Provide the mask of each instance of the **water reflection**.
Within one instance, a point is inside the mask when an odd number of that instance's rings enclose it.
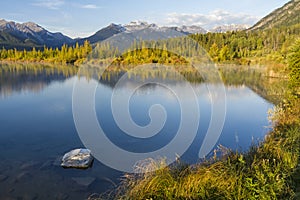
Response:
[[[73,67],[18,64],[1,64],[0,69],[0,128],[0,199],[14,198],[43,199],[83,199],[95,192],[101,192],[113,188],[123,174],[96,161],[91,169],[85,171],[79,170],[65,170],[58,166],[61,155],[71,149],[83,146],[77,134],[74,124],[72,113],[72,93],[74,81],[80,78],[89,80],[93,78],[99,81],[96,96],[96,109],[99,120],[113,142],[123,148],[135,152],[152,151],[161,147],[170,141],[176,132],[180,118],[180,109],[178,109],[178,102],[174,94],[165,88],[157,85],[149,84],[139,88],[131,98],[130,109],[133,120],[141,126],[149,123],[148,111],[150,106],[156,103],[164,105],[168,114],[166,125],[161,134],[148,141],[124,136],[115,123],[110,108],[110,99],[114,86],[125,72],[106,72],[100,77],[92,71],[86,70],[82,78],[77,75],[78,69]],[[284,88],[284,84],[277,79],[268,79],[262,73],[251,69],[223,68],[219,70],[226,86],[227,100],[227,114],[224,128],[218,143],[230,148],[245,150],[254,141],[263,139],[265,134],[268,130],[267,110],[278,102],[278,96]],[[199,91],[198,99],[201,112],[198,135],[182,159],[191,162],[196,162],[199,148],[209,123],[211,112],[211,97],[207,91],[206,85],[202,83],[202,79],[197,76],[188,79],[186,74],[185,78]],[[126,74],[129,79],[122,87],[122,91],[125,93],[146,79],[155,81],[163,79],[166,83],[175,87],[185,96],[185,101],[189,101],[189,96],[185,94],[186,86],[184,80],[177,76],[160,71],[150,71],[139,74]],[[87,187],[77,184],[78,177],[91,177],[94,181]],[[218,85],[211,83],[215,91],[219,89]]]
[[[26,91],[39,92],[53,82],[57,81],[61,82],[78,74],[78,68],[73,66],[47,65],[17,63],[13,64],[0,64],[0,97],[10,96],[14,93],[24,92]],[[246,86],[262,97],[275,104],[279,103],[281,96],[287,88],[287,80],[283,79],[271,78],[264,75],[266,74],[263,70],[246,66],[221,66],[219,71],[223,81],[226,86],[237,86],[235,87]],[[136,70],[132,72],[118,71],[104,71],[101,77],[96,68],[86,68],[81,69],[81,74],[87,79],[95,79],[100,81],[98,82],[113,88],[118,81],[125,73],[133,82],[137,79],[141,81],[150,79],[154,80],[165,80],[172,84],[178,83],[178,81],[182,81],[182,75],[189,82],[196,84],[203,82],[203,79],[200,74],[196,74],[188,71],[184,72],[181,71],[181,76],[170,72],[169,70],[155,69],[139,72]]]
[[[0,64],[0,91],[1,97],[6,97],[17,93],[29,91],[34,92],[39,92],[41,91],[50,84],[55,81],[63,82],[64,80],[77,74],[77,69],[73,67],[59,66],[49,65],[27,64],[21,64],[18,63],[14,64]]]

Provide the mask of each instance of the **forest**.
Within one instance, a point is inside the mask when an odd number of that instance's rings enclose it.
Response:
[[[71,46],[64,45],[60,48],[53,49],[46,47],[40,51],[34,48],[30,51],[19,51],[15,49],[4,49],[0,50],[0,60],[15,61],[45,62],[54,63],[74,64],[78,65],[84,62],[87,58],[104,62],[109,62],[114,61],[114,64],[122,65],[148,63],[175,64],[182,64],[187,63],[186,59],[198,55],[202,48],[206,51],[214,62],[219,63],[231,63],[243,65],[258,64],[274,64],[285,64],[289,47],[296,39],[299,35],[300,24],[287,27],[283,27],[264,30],[246,31],[236,31],[224,33],[217,33],[195,34],[187,36],[191,38],[197,42],[199,46],[187,49],[189,40],[185,38],[172,38],[167,40],[155,41],[134,41],[130,48],[122,54],[117,47],[108,42],[104,42],[91,44],[86,40],[83,45],[75,44]],[[180,53],[182,55],[177,55],[168,50],[170,49]]]
[[[206,51],[214,62],[245,65],[274,65],[284,69],[288,75],[288,87],[284,93],[284,98],[279,100],[278,104],[270,115],[273,125],[272,131],[268,134],[263,142],[253,146],[246,152],[234,152],[221,146],[214,152],[221,153],[221,157],[215,156],[200,163],[191,166],[179,161],[172,166],[167,166],[165,160],[151,162],[148,169],[158,169],[142,174],[125,174],[120,186],[109,196],[118,199],[300,199],[300,168],[299,163],[300,153],[299,149],[300,143],[300,44],[299,34],[300,24],[287,27],[281,27],[264,30],[244,31],[221,33],[196,34],[187,36],[198,42],[194,48],[185,48],[189,45],[188,38],[175,38],[162,41],[135,41],[130,48],[123,53],[116,47],[109,43],[104,43],[91,44],[87,41],[82,45],[75,44],[71,46],[64,45],[60,48],[52,49],[45,46],[43,50],[21,51],[14,49],[1,49],[0,54],[0,61],[19,61],[60,63],[78,65],[87,61],[111,62],[117,67],[122,67],[131,64],[154,63],[178,65],[185,66],[191,58],[202,54],[202,48]],[[227,76],[228,83],[231,78]],[[173,52],[181,52],[179,55]],[[263,85],[258,81],[259,86]]]
[[[184,163],[179,160],[173,165],[167,166],[165,159],[145,161],[148,165],[140,165],[145,169],[146,173],[140,174],[127,174],[118,188],[115,193],[104,194],[98,199],[106,199],[107,197],[112,197],[116,199],[223,199],[300,199],[300,173],[299,160],[300,154],[299,150],[300,142],[300,75],[300,39],[296,39],[288,49],[286,57],[287,70],[289,74],[289,86],[284,93],[284,97],[281,101],[270,114],[270,118],[274,124],[274,128],[268,135],[263,142],[252,146],[247,152],[235,152],[222,146],[215,150],[215,155],[210,159],[206,159],[201,164],[189,165]],[[218,152],[222,154],[221,158],[216,156]],[[151,172],[146,170],[151,168]]]
[[[30,52],[25,49],[20,51],[21,50],[13,49],[8,49],[8,50],[4,48],[0,51],[0,60],[11,61],[19,61],[40,62],[53,63],[70,64],[79,63],[84,61],[92,50],[92,48],[89,42],[85,41],[83,45],[78,45],[78,43],[75,44],[77,45],[72,46],[64,45],[60,48],[54,48],[56,49],[49,48],[45,46],[42,50],[36,50],[34,46]]]

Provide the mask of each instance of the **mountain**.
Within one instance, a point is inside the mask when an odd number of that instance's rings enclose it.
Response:
[[[146,22],[134,21],[124,25],[111,24],[106,27],[101,29],[89,37],[83,38],[72,39],[60,33],[53,33],[49,31],[37,24],[32,22],[18,23],[11,21],[7,21],[3,19],[0,19],[0,48],[4,47],[8,49],[14,48],[21,49],[30,49],[33,47],[41,48],[45,45],[48,47],[59,47],[65,44],[74,44],[77,42],[81,45],[86,39],[92,44],[103,41],[108,39],[116,41],[120,40],[130,41],[142,39],[145,40],[155,40],[171,38],[196,33],[207,33],[204,29],[198,26],[165,27],[161,27],[155,24],[149,24]]]
[[[86,38],[83,38],[77,39],[77,43],[78,42],[81,44],[86,40],[93,44],[94,43],[105,40],[106,39],[113,36],[113,35],[121,33],[125,31],[126,30],[123,26],[114,24],[113,23],[108,26],[98,31],[94,34],[93,35]]]
[[[265,17],[263,18],[252,27],[248,30],[261,30],[285,26],[289,26],[297,24],[300,24],[300,0],[292,0],[284,5],[284,6],[275,10]]]
[[[185,25],[178,27],[174,26],[174,27],[163,26],[161,27],[153,23],[149,24],[147,22],[137,21],[133,21],[128,24],[124,25],[126,32],[132,32],[139,31],[145,29],[150,29],[160,31],[165,31],[169,29],[180,32],[186,34],[204,33],[208,32],[206,30],[199,26],[191,25],[193,26],[185,26]]]
[[[150,24],[146,22],[137,21],[133,21],[129,23],[124,25],[109,24],[110,25],[98,31],[93,35],[89,37],[77,40],[80,44],[85,40],[89,40],[92,44],[103,41],[107,39],[111,42],[123,42],[137,40],[141,39],[146,40],[156,40],[177,37],[190,34],[199,33],[206,33],[206,30],[198,26],[189,26],[173,27],[159,26],[153,23]]]
[[[111,37],[104,41],[115,47],[118,47],[118,50],[122,52],[130,47],[134,41],[145,40],[161,40],[178,37],[184,36],[186,35],[182,33],[174,30],[170,28],[164,29],[155,29],[151,28],[147,28],[133,31],[134,32],[128,32],[126,31],[119,34],[117,34]]]
[[[11,48],[30,48],[34,46],[41,47],[45,45],[49,47],[57,47],[61,46],[66,43],[66,44],[70,44],[74,42],[73,39],[66,36],[61,33],[53,33],[48,31],[39,25],[32,22],[22,23],[17,23],[12,21],[8,21],[1,19],[0,22],[0,47]]]
[[[203,33],[207,33],[207,31],[201,27],[199,26],[194,25],[190,26],[184,26],[184,25],[180,27],[181,31],[189,34]]]
[[[217,26],[210,30],[209,32],[218,33],[224,33],[228,31],[238,31],[245,30],[249,28],[249,25],[241,24],[230,24],[232,25],[227,25]]]
[[[131,33],[139,31],[146,29],[160,31],[164,32],[168,30],[172,30],[185,34],[204,33],[206,33],[206,30],[199,26],[194,26],[196,25],[190,26],[184,26],[178,27],[174,26],[174,27],[163,26],[159,26],[153,23],[150,24],[146,22],[138,21],[133,21],[128,24],[124,25],[125,32],[131,32]]]
[[[128,32],[133,32],[138,31],[149,28],[153,29],[157,29],[159,28],[156,24],[152,23],[153,24],[148,24],[147,22],[137,21],[133,21],[128,24],[125,24],[124,27],[125,31]]]

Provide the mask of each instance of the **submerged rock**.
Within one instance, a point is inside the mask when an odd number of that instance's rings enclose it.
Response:
[[[77,183],[77,184],[81,186],[88,187],[97,179],[93,177],[74,177],[71,179]]]
[[[0,175],[0,182],[5,181],[8,177],[8,176],[1,174]]]
[[[47,161],[40,166],[39,169],[40,170],[45,170],[50,169],[51,165],[52,167],[53,161],[49,160]],[[61,163],[61,158],[60,161]],[[60,163],[59,164],[60,166]]]
[[[64,156],[60,156],[56,158],[53,160],[53,165],[56,166],[61,166],[62,161],[63,157]]]
[[[25,170],[33,168],[39,165],[40,163],[36,161],[31,161],[27,162],[21,165],[20,168],[21,170]]]
[[[89,149],[75,149],[67,153],[63,156],[61,166],[65,168],[79,168],[84,169],[88,168],[92,165],[93,159],[91,152]]]
[[[69,198],[69,195],[64,193],[59,193],[55,195],[55,199],[60,200],[65,200]]]
[[[15,177],[13,183],[14,181],[14,183],[27,181],[31,179],[32,178],[32,174],[27,171],[24,171],[20,173]]]

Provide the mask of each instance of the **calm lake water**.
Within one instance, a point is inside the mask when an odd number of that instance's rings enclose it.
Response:
[[[44,68],[42,66],[10,65],[1,65],[0,71],[0,199],[83,199],[94,193],[100,193],[113,188],[118,182],[123,173],[108,167],[96,160],[88,170],[64,169],[60,166],[61,156],[69,150],[80,147],[84,147],[76,131],[72,111],[72,98],[73,84],[78,78],[75,69],[64,67],[60,68]],[[114,121],[110,104],[110,99],[114,86],[120,75],[110,74],[98,82],[96,93],[96,112],[100,123],[109,138],[117,145],[127,150],[135,152],[144,152],[153,151],[162,147],[170,141],[178,129],[180,118],[180,107],[175,95],[166,88],[155,84],[148,84],[137,89],[130,99],[129,106],[130,114],[137,125],[144,126],[149,123],[148,111],[152,104],[160,104],[164,107],[168,115],[164,128],[158,135],[148,140],[133,138],[123,134]],[[263,93],[259,93],[259,82],[251,85],[245,81],[229,81],[225,85],[227,100],[226,107],[227,111],[223,131],[217,143],[229,148],[242,151],[247,150],[251,144],[261,141],[270,129],[270,125],[267,119],[267,113],[269,109],[273,108],[273,104],[263,98]],[[197,135],[193,143],[181,158],[186,162],[193,163],[198,162],[198,153],[205,133],[208,127],[211,115],[211,103],[207,90],[207,85],[200,82],[192,82],[193,87],[199,91],[198,100],[201,118]],[[183,92],[187,89],[187,83],[172,77],[165,76],[165,82]],[[143,79],[138,76],[131,76],[127,84],[123,84],[121,90],[125,94],[134,88],[137,82]],[[221,89],[220,85],[209,83],[217,91]],[[85,179],[92,183],[86,186],[82,185]],[[188,95],[182,101],[189,101]],[[154,80],[161,77],[150,77]]]

